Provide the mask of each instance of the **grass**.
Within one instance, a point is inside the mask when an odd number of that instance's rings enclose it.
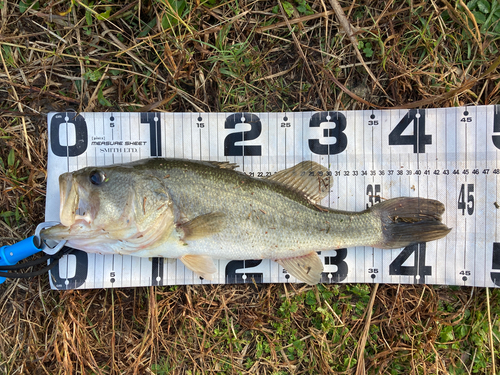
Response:
[[[440,107],[500,103],[500,76],[496,67],[500,41],[500,6],[493,0],[449,1],[373,1],[339,2],[356,32],[356,44],[347,37],[330,5],[335,1],[290,0],[279,3],[271,1],[162,0],[125,2],[120,0],[28,1],[0,1],[0,236],[2,246],[31,235],[36,225],[44,219],[47,129],[46,114],[51,111],[123,111],[150,110],[180,112],[205,111],[293,111],[420,106]],[[336,285],[309,287],[298,285],[251,285],[163,287],[58,292],[50,290],[47,275],[27,280],[5,282],[0,288],[0,373],[93,374],[197,374],[218,373],[315,374],[322,373],[361,374],[492,374],[500,372],[500,290],[470,288],[399,285]],[[360,49],[362,63],[354,48]]]

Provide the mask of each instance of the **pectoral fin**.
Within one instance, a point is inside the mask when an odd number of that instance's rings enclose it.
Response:
[[[210,236],[223,230],[226,226],[226,214],[219,212],[215,212],[202,215],[197,217],[191,220],[181,224],[177,224],[177,230],[182,232],[181,240],[186,241],[190,240],[194,240]]]
[[[275,261],[288,271],[287,272],[298,279],[310,285],[315,285],[319,283],[321,279],[321,274],[323,270],[323,265],[317,253],[316,252],[312,252],[306,255],[298,257],[283,259],[278,259]]]
[[[180,259],[186,267],[200,276],[208,280],[212,280],[213,276],[217,271],[217,269],[211,257],[202,255],[184,255]]]

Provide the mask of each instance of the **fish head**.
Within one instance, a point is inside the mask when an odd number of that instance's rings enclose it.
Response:
[[[65,173],[59,177],[60,197],[60,224],[42,232],[42,239],[67,240],[67,245],[88,252],[131,254],[135,251],[157,246],[166,240],[172,231],[174,224],[174,217],[172,200],[166,186],[156,177],[146,171],[142,171],[131,166],[89,167],[73,172]]]

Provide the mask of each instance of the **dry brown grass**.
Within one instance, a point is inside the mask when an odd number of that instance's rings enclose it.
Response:
[[[362,307],[355,308],[363,300],[344,287],[334,288],[334,299],[324,300],[315,288],[277,285],[252,286],[248,285],[217,286],[211,287],[149,288],[57,292],[49,291],[46,283],[34,280],[26,284],[8,283],[2,301],[2,372],[7,373],[148,373],[152,368],[161,373],[206,373],[351,373],[355,371],[358,354],[357,344],[362,340],[365,326]],[[466,352],[439,345],[442,326],[463,324],[471,334],[475,334],[469,327],[485,319],[477,316],[471,321],[464,311],[485,311],[485,291],[437,289],[421,286],[402,286],[382,285],[375,296],[371,323],[366,340],[364,363],[368,373],[423,373],[447,373],[451,367],[472,368],[473,358],[480,348]],[[470,336],[456,341],[465,344]],[[317,304],[312,304],[308,298],[318,299]],[[338,371],[346,367],[352,366],[349,371]],[[290,346],[301,350],[289,351]]]
[[[43,221],[46,167],[46,113],[70,109],[78,111],[285,111],[423,106],[445,107],[466,104],[495,104],[500,102],[498,64],[499,38],[495,23],[486,27],[475,22],[474,14],[459,7],[461,1],[395,2],[371,1],[339,2],[359,41],[364,42],[359,54],[332,10],[336,1],[306,1],[316,15],[301,13],[298,1],[292,1],[291,18],[283,17],[287,10],[273,1],[207,2],[189,1],[179,16],[171,16],[173,2],[155,1],[76,1],[0,2],[0,157],[5,165],[0,172],[0,236],[2,246],[31,235],[37,223]],[[492,373],[500,351],[500,293],[481,289],[382,285],[378,288],[348,285],[311,288],[279,285],[152,288],[51,292],[46,276],[20,281],[8,281],[0,286],[0,372],[8,374],[34,373],[47,374],[187,373],[191,374],[224,373],[336,373],[445,374]],[[7,159],[12,151],[16,162],[9,167]],[[486,293],[490,299],[490,310],[486,304]]]

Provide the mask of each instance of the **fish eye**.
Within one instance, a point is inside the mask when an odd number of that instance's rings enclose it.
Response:
[[[91,172],[89,177],[90,181],[93,185],[101,185],[105,180],[105,174],[101,172],[96,170]]]

